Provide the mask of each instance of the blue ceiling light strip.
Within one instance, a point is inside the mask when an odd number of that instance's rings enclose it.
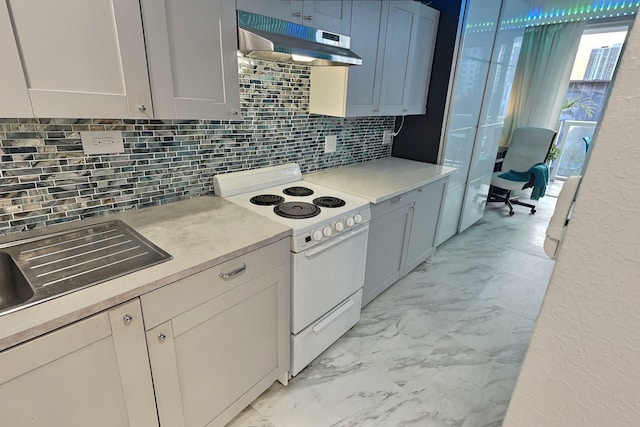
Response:
[[[500,29],[522,28],[528,26],[533,26],[582,20],[608,18],[635,15],[640,7],[640,1],[634,1],[624,0],[622,1],[595,1],[590,4],[583,4],[577,5],[567,8],[552,8],[549,10],[539,9],[541,8],[533,9],[525,16],[520,16],[501,21]],[[480,23],[469,23],[466,27],[467,32],[481,32],[492,31],[496,23],[494,22],[484,22]]]
[[[549,9],[535,8],[530,10],[528,14],[507,19],[500,21],[500,29],[514,29],[527,27],[584,20],[611,18],[636,15],[640,6],[640,1],[632,0],[605,1],[601,0],[597,0],[590,3],[575,4],[574,6],[562,8],[556,7]],[[480,32],[493,30],[494,22],[489,26],[483,26],[481,22],[477,24],[468,24],[466,27],[467,32]]]

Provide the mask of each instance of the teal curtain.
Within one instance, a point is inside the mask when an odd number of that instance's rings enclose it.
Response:
[[[527,28],[524,35],[508,105],[501,141],[501,146],[507,146],[514,130],[519,127],[528,126],[556,129],[560,112],[568,88],[571,72],[585,24],[585,21],[531,27]]]

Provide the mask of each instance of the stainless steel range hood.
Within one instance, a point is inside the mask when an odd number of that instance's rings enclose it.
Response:
[[[360,57],[350,50],[350,37],[289,22],[244,11],[238,11],[238,28],[239,50],[247,56],[278,61],[295,62],[313,65],[361,65],[362,61]]]

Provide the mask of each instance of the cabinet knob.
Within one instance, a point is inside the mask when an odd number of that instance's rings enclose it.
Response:
[[[302,16],[302,12],[292,12],[292,16],[296,17],[300,17]]]
[[[123,317],[123,319],[124,323],[128,325],[129,324],[132,322],[133,318],[130,314],[125,314]]]
[[[142,112],[146,111],[146,106],[144,105],[139,105],[138,108],[139,111]]]
[[[312,15],[305,15],[304,18],[304,20],[312,20]]]
[[[239,113],[237,109],[232,109],[231,112],[233,115],[238,115]]]
[[[160,333],[158,336],[158,340],[161,344],[162,343],[166,340],[166,335],[164,333]]]

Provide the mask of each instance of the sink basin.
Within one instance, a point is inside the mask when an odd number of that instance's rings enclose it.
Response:
[[[32,287],[28,283],[25,277],[9,254],[5,252],[0,252],[0,312],[14,306],[19,305],[24,303],[33,297],[35,293]]]
[[[2,247],[0,253],[0,315],[5,314],[55,298],[172,259],[170,255],[147,240],[120,220],[114,220],[37,238],[18,241]]]

